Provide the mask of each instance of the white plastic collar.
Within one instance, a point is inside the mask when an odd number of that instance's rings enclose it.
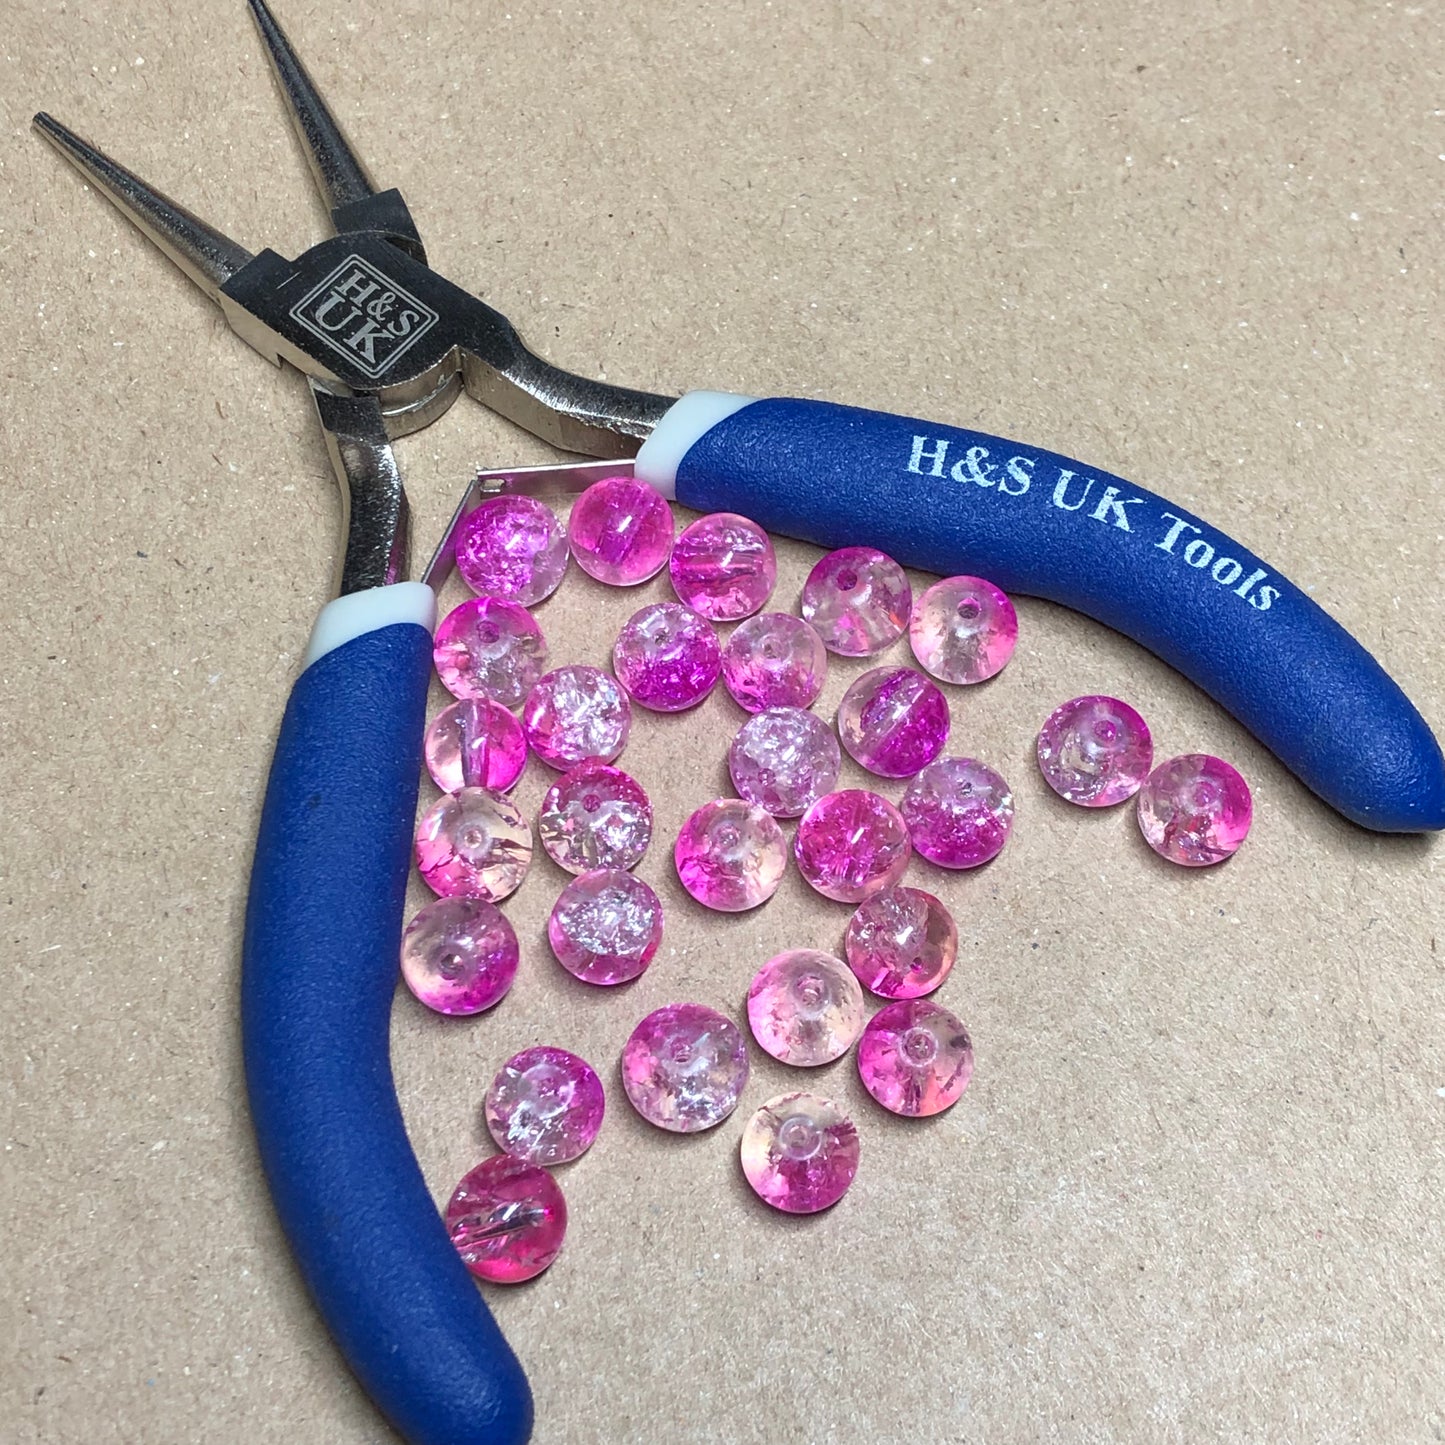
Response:
[[[665,413],[639,451],[635,460],[635,475],[644,480],[668,500],[675,499],[677,470],[683,458],[696,441],[720,422],[758,399],[749,396],[707,391],[694,391],[683,396]]]
[[[432,633],[436,622],[436,597],[430,587],[418,582],[405,582],[349,594],[327,604],[318,616],[312,631],[303,662],[303,670],[327,654],[355,638],[397,623],[417,623]]]

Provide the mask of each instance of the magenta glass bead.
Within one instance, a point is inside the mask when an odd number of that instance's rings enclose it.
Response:
[[[667,502],[647,483],[634,477],[618,476],[598,480],[576,499],[567,527],[571,552],[584,571],[597,580],[610,585],[627,586],[640,583],[657,574],[668,561],[673,542],[673,519]]]
[[[766,531],[750,520],[737,514],[724,512],[705,515],[683,529],[674,545],[669,564],[672,583],[679,599],[696,613],[713,621],[734,621],[753,614],[767,601],[775,585],[777,572],[775,552]]]
[[[610,763],[622,752],[629,735],[632,715],[629,700],[615,680],[597,668],[585,664],[561,667],[541,677],[527,696],[522,711],[523,728],[532,750],[545,764],[563,771],[591,758]]]
[[[847,688],[838,707],[837,728],[844,749],[866,769],[887,778],[911,777],[940,755],[947,739],[951,722],[948,702],[938,687],[921,674],[909,668],[881,667],[862,674]]]
[[[851,919],[845,937],[845,952],[848,964],[862,985],[878,995],[896,1000],[923,996],[938,988],[951,972],[957,957],[958,931],[953,918],[938,897],[919,889],[897,886],[864,901]]]
[[[738,705],[753,713],[776,707],[807,707],[819,696],[826,676],[827,652],[815,628],[800,618],[781,613],[766,613],[746,620],[734,630],[723,652],[722,664],[724,685]]]
[[[512,926],[492,903],[477,898],[445,897],[425,905],[410,922],[402,936],[400,962],[402,976],[411,992],[427,1007],[446,1015],[471,1015],[493,1007],[508,992],[515,978],[519,960],[518,942]]]
[[[624,869],[601,868],[584,873],[566,886],[554,905],[547,926],[548,941],[557,960],[573,976],[586,983],[609,986],[631,981],[645,971],[658,950],[663,932],[663,907],[651,886]]]
[[[422,877],[433,891],[442,897],[461,896],[497,902],[517,890],[530,864],[533,847],[530,826],[512,800],[480,788],[466,788],[444,796],[422,816],[416,831],[416,857]]]
[[[953,869],[973,868],[990,860],[1002,849],[1011,829],[1014,813],[1013,795],[1007,783],[998,773],[975,759],[949,758],[930,763],[911,783],[900,804],[915,849],[922,856],[943,867]]]
[[[860,1036],[866,1017],[865,999],[859,981],[842,961],[820,950],[790,949],[770,959],[755,975],[747,995],[747,1013],[753,1035],[766,1053],[786,1064],[803,1067],[821,1066],[842,1056]]]
[[[844,656],[863,656],[877,652],[899,639],[907,626],[912,602],[911,587],[900,565],[878,549],[856,545],[828,553],[813,568],[802,589],[801,610],[803,618],[812,624],[829,650]]]
[[[1186,866],[1199,867],[1219,863],[1233,854],[1245,840],[1252,822],[1252,795],[1243,777],[1226,761],[1209,755],[1189,754],[1170,759],[1152,771],[1138,794],[1137,812],[1140,828],[1150,847],[1164,858]]]
[[[711,623],[681,604],[664,602],[648,605],[632,615],[619,634],[613,648],[613,668],[618,680],[635,702],[653,711],[678,712],[694,706],[712,690],[721,674],[721,647]]]
[[[533,1165],[554,1166],[579,1158],[592,1145],[602,1125],[605,1109],[604,1090],[599,1076],[586,1061],[566,1050],[548,1045],[529,1048],[510,1058],[493,1080],[484,1100],[484,1119],[494,1140],[505,1153]]]
[[[743,1173],[762,1201],[783,1212],[798,1214],[814,1213],[829,1207],[840,1199],[856,1177],[860,1148],[856,1127],[834,1102],[810,1093],[798,1092],[778,1096],[768,1101],[751,1118],[743,1133],[740,1150]]]
[[[774,894],[786,869],[787,845],[777,821],[760,806],[736,799],[718,799],[699,807],[685,822],[674,845],[674,862],[680,881],[695,900],[716,911],[738,912],[757,907]]]
[[[1064,703],[1046,718],[1037,740],[1037,759],[1046,783],[1065,800],[1087,807],[1109,807],[1134,796],[1150,772],[1153,752],[1151,734],[1142,717],[1132,707],[1118,699],[1100,695],[1084,695]]]
[[[459,698],[490,698],[510,708],[519,705],[546,666],[547,648],[540,629],[525,608],[495,598],[475,597],[461,603],[440,623],[435,634],[433,654],[436,670],[446,689]]]
[[[732,742],[728,757],[731,779],[740,796],[777,817],[800,816],[815,799],[834,788],[842,762],[837,739],[830,728],[815,714],[798,708],[780,707],[757,713],[746,721]]]
[[[982,578],[958,575],[931,585],[915,602],[909,624],[910,644],[916,659],[927,672],[945,681],[964,685],[977,683],[997,675],[1013,656],[1018,636],[1017,614],[1011,601],[998,587]]]
[[[899,1115],[922,1116],[937,1114],[954,1103],[966,1089],[973,1071],[973,1049],[967,1029],[954,1015],[929,999],[906,999],[889,1004],[875,1014],[863,1031],[857,1054],[860,1076],[869,1093],[884,1107]]]
[[[572,874],[579,874],[598,868],[629,869],[643,857],[652,836],[652,808],[646,792],[628,773],[605,764],[589,760],[566,772],[545,794],[538,821],[538,832],[543,847],[556,864]]]
[[[870,791],[851,789],[828,793],[814,802],[800,820],[793,847],[800,871],[812,887],[830,899],[857,903],[896,884],[905,872],[911,853],[908,831],[901,814],[889,801]]]
[[[479,1279],[495,1283],[518,1283],[537,1276],[555,1260],[561,1250],[567,1226],[567,1208],[560,1188],[544,1168],[503,1153],[483,1161],[461,1180],[447,1206],[444,1219],[450,1236],[468,1270]]]
[[[665,1006],[648,1015],[637,1025],[624,1047],[621,1064],[624,1089],[630,1102],[642,1117],[659,1128],[682,1133],[699,1132],[717,1125],[735,1109],[750,1072],[745,1041],[740,1029],[723,1015],[703,1005],[683,1003]]]
[[[424,740],[424,756],[430,777],[442,791],[454,792],[464,787],[479,787],[505,793],[517,783],[525,767],[528,749],[521,725],[507,708],[488,698],[461,699],[442,710],[429,725]]]
[[[569,554],[565,529],[551,509],[535,498],[513,494],[487,498],[463,520],[457,535],[455,551],[457,569],[472,591],[529,607],[545,599],[559,586],[567,567]]]

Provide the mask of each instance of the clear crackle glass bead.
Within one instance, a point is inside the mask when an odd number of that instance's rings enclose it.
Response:
[[[815,627],[827,649],[844,656],[864,656],[879,651],[897,640],[907,627],[912,603],[911,587],[902,568],[892,558],[872,547],[852,546],[827,553],[813,568],[802,589],[801,616]]]
[[[478,898],[448,897],[437,899],[420,909],[402,935],[400,962],[402,976],[409,989],[425,1006],[446,1015],[471,1015],[493,1007],[508,992],[516,976],[519,959],[518,943],[514,929],[494,904]]]
[[[536,1046],[514,1055],[497,1073],[484,1099],[484,1116],[489,1132],[503,1152],[534,1165],[553,1166],[575,1160],[589,1149],[600,1130],[605,1110],[604,1090],[599,1076],[585,1060],[566,1050],[551,1046]]]
[[[566,531],[551,509],[535,498],[514,494],[486,498],[463,521],[458,531],[455,550],[457,569],[472,591],[529,607],[545,599],[558,587],[566,570],[569,555]]]
[[[790,949],[770,959],[754,976],[745,1001],[750,1027],[759,1045],[773,1057],[793,1066],[812,1067],[828,1063],[844,1055],[861,1033],[866,1017],[865,999],[858,980],[843,961],[817,949]]]
[[[685,527],[676,539],[669,565],[672,584],[680,600],[698,614],[713,621],[735,621],[756,612],[768,599],[776,582],[777,569],[774,549],[766,532],[753,521],[736,513],[708,513]]]
[[[628,1099],[643,1118],[658,1127],[674,1132],[697,1132],[716,1126],[736,1108],[749,1073],[746,1044],[741,1030],[725,1016],[700,1004],[680,1003],[662,1007],[641,1020],[629,1038],[622,1054],[622,1079]]]
[[[858,1166],[860,1149],[857,1131],[851,1119],[832,1101],[804,1091],[776,1096],[758,1109],[744,1130],[740,1147],[741,1166],[749,1184],[764,1202],[781,1211],[798,1214],[815,1213],[836,1203],[852,1184]]]
[[[673,543],[673,521],[668,503],[647,483],[635,477],[617,476],[598,480],[577,498],[568,521],[569,547],[581,568],[595,579],[611,586],[632,586],[653,577],[668,562]]]
[[[952,917],[939,898],[921,889],[897,886],[880,893],[862,903],[850,921],[845,938],[846,960],[862,985],[875,994],[889,998],[914,998],[933,992],[948,977],[957,958],[958,930]]]
[[[496,902],[516,891],[527,871],[533,851],[531,830],[524,816],[510,799],[480,788],[465,788],[444,796],[422,816],[416,831],[416,859],[423,879],[440,897],[465,896]]]
[[[546,666],[547,647],[538,624],[523,607],[491,597],[473,597],[452,610],[436,629],[433,651],[434,665],[445,688],[459,698],[489,698],[509,708],[519,705]]]
[[[807,621],[789,614],[770,612],[747,619],[734,630],[723,651],[722,664],[724,684],[736,703],[751,713],[782,706],[805,708],[815,701],[822,689],[827,671],[827,651],[819,634]]]
[[[568,884],[555,903],[546,928],[553,954],[567,971],[585,983],[609,986],[631,981],[644,972],[657,952],[663,933],[663,907],[655,891],[641,879],[623,869],[601,868],[585,873]]]
[[[430,777],[442,791],[453,792],[472,785],[503,793],[511,789],[521,777],[527,758],[527,744],[520,723],[506,707],[488,698],[458,700],[442,710],[430,723],[424,738],[424,756]]]
[[[538,1275],[554,1261],[561,1250],[567,1227],[567,1208],[560,1188],[546,1170],[505,1153],[484,1160],[460,1181],[445,1210],[446,1228],[467,1269],[477,1278],[494,1283],[518,1283]]]
[[[642,858],[651,840],[653,817],[650,801],[644,789],[627,772],[603,763],[590,761],[579,764],[557,780],[544,796],[537,826],[542,846],[556,864],[572,874],[580,874],[596,868],[631,868]]]
[[[777,817],[800,816],[815,799],[834,788],[842,762],[837,737],[818,716],[801,708],[779,707],[755,714],[744,723],[732,742],[728,756],[730,776],[740,796]]]
[[[621,629],[613,648],[613,668],[618,680],[636,703],[653,711],[678,712],[696,705],[713,689],[721,673],[721,647],[711,623],[680,603],[655,603],[638,610]]]
[[[1139,713],[1119,699],[1101,695],[1085,695],[1065,702],[1046,718],[1037,740],[1037,759],[1045,781],[1061,797],[1080,806],[1100,808],[1114,805],[1135,795],[1150,772],[1153,751],[1150,731]]]
[[[979,577],[955,576],[931,585],[915,602],[909,623],[910,645],[919,664],[933,676],[952,683],[972,685],[997,675],[1013,656],[1018,636],[1017,616],[1011,600],[995,585]]]
[[[527,696],[522,712],[523,728],[532,751],[549,767],[565,771],[590,758],[610,763],[624,750],[630,731],[632,716],[629,700],[615,680],[599,669],[585,664],[560,667],[540,678]]]
[[[701,904],[716,911],[739,912],[761,905],[776,892],[786,868],[787,845],[778,822],[760,806],[737,799],[717,799],[702,806],[691,815],[680,830],[674,849],[675,868],[685,889]]]
[[[967,1029],[952,1013],[928,999],[904,999],[885,1006],[869,1021],[860,1040],[857,1057],[861,1080],[874,1099],[894,1113],[909,1116],[933,1115],[952,1105],[965,1091],[973,1072],[973,1049]]]
[[[912,855],[907,826],[898,810],[883,797],[866,790],[846,789],[824,795],[813,803],[800,820],[794,842],[794,853],[801,873],[813,888],[830,899],[857,903],[899,882]]]
[[[880,776],[896,778],[911,777],[939,756],[947,740],[951,722],[948,702],[936,684],[910,668],[880,667],[861,674],[847,688],[838,707],[837,728],[843,748],[864,768]]]
[[[1219,863],[1237,851],[1248,834],[1252,819],[1252,798],[1247,783],[1237,770],[1221,758],[1202,754],[1187,754],[1168,760],[1152,771],[1138,794],[1137,811],[1139,826],[1150,847],[1164,858],[1184,866],[1201,867]]]
[[[944,758],[929,765],[910,783],[900,806],[917,853],[944,868],[965,869],[981,865],[996,856],[1008,838],[1014,815],[1013,793],[1002,776],[976,759]]]

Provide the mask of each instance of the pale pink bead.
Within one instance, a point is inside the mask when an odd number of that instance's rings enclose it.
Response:
[[[866,1013],[864,996],[858,980],[842,961],[822,951],[804,948],[788,950],[770,959],[753,978],[747,997],[747,1012],[752,1033],[765,1052],[789,1065],[810,1067],[829,1063],[849,1050],[863,1029]]]
[[[561,1250],[567,1227],[567,1208],[560,1188],[545,1169],[503,1153],[483,1161],[460,1181],[445,1210],[445,1222],[450,1236],[468,1270],[477,1278],[495,1283],[518,1283],[540,1274],[554,1261]]]
[[[551,509],[535,498],[513,494],[487,498],[463,520],[457,536],[455,551],[457,569],[471,590],[529,607],[547,598],[560,584],[569,560],[566,531]]]
[[[1014,813],[1013,795],[1007,783],[998,773],[975,759],[949,758],[930,763],[911,783],[900,804],[915,849],[922,856],[943,867],[954,869],[972,868],[992,859],[1002,849],[1011,829]]]
[[[506,792],[517,783],[526,765],[527,745],[520,723],[507,708],[489,698],[463,698],[443,709],[430,724],[424,737],[424,756],[430,777],[442,791],[453,792],[470,785],[498,792]]]
[[[756,907],[772,896],[780,883],[786,867],[787,845],[777,821],[760,806],[736,799],[718,799],[704,805],[690,816],[680,831],[674,850],[675,866],[683,886],[701,904],[717,911],[738,912]]]
[[[717,1125],[735,1109],[750,1071],[744,1037],[738,1027],[723,1015],[699,1004],[681,1003],[662,1007],[641,1020],[624,1046],[621,1065],[624,1088],[630,1102],[642,1117],[659,1128],[682,1133],[698,1132]]]
[[[496,902],[512,893],[519,886],[531,862],[533,845],[530,826],[512,800],[480,788],[466,788],[444,796],[421,817],[416,834],[416,857],[422,877],[437,895],[471,897]]]
[[[735,737],[729,751],[729,771],[740,797],[760,806],[776,817],[800,816],[815,799],[834,788],[842,762],[838,742],[831,729],[813,713],[795,707],[773,708],[749,718]]]
[[[821,638],[811,624],[788,614],[772,612],[750,618],[734,630],[723,652],[723,676],[728,692],[741,707],[753,713],[780,706],[806,708],[819,696],[826,676],[827,654]]]
[[[907,626],[912,602],[911,587],[901,567],[892,558],[872,547],[854,546],[831,551],[815,565],[805,583],[801,599],[801,615],[815,627],[827,649],[844,656],[864,656],[878,651],[900,638]]]
[[[495,1077],[484,1100],[484,1118],[494,1140],[505,1153],[534,1165],[553,1166],[579,1158],[594,1143],[604,1118],[605,1100],[601,1079],[588,1063],[573,1053],[557,1047],[539,1046],[524,1050],[509,1059]]]
[[[694,706],[712,690],[721,674],[721,647],[711,623],[681,604],[664,602],[649,605],[634,613],[619,633],[613,649],[613,667],[618,680],[636,703],[656,712],[678,712]]]
[[[774,550],[766,532],[754,522],[736,513],[707,514],[687,526],[678,536],[669,563],[672,582],[679,599],[698,614],[713,621],[735,621],[756,612],[770,597],[778,575]]]
[[[441,622],[435,634],[433,654],[437,672],[446,689],[459,698],[490,698],[510,708],[519,705],[546,666],[547,648],[540,629],[525,608],[494,598],[477,596],[462,603]]]
[[[973,1049],[966,1027],[951,1013],[929,999],[906,999],[886,1005],[869,1021],[860,1039],[857,1058],[860,1076],[869,1093],[885,1108],[904,1116],[932,1116],[953,1104],[965,1090],[973,1072]]]
[[[956,684],[975,684],[997,675],[1013,656],[1018,636],[1018,621],[1012,602],[997,586],[981,578],[958,575],[931,585],[914,604],[909,626],[910,644],[918,663],[934,676]]]
[[[630,732],[631,708],[626,695],[615,680],[599,669],[584,664],[561,667],[541,677],[526,698],[522,713],[523,728],[532,750],[545,764],[562,771],[593,758],[610,763],[622,752]]]
[[[576,499],[568,524],[569,543],[574,557],[585,573],[606,584],[620,586],[636,585],[655,575],[667,563],[673,544],[672,516],[668,504],[649,484],[633,477],[619,476],[598,480]]]
[[[553,861],[570,873],[579,874],[598,868],[631,868],[643,857],[652,836],[652,807],[645,791],[629,774],[601,762],[587,761],[568,771],[546,792],[539,815],[538,832],[543,847]]]
[[[1110,807],[1135,795],[1150,772],[1153,751],[1151,734],[1142,717],[1129,705],[1114,697],[1087,694],[1064,703],[1048,716],[1037,738],[1037,759],[1046,783],[1063,798],[1085,807]]]
[[[799,1092],[776,1096],[758,1109],[744,1130],[740,1148],[742,1169],[750,1185],[764,1202],[781,1211],[796,1214],[813,1213],[830,1207],[844,1195],[856,1175],[860,1150],[856,1127],[834,1102],[810,1093]]]
[[[604,987],[628,982],[644,972],[657,952],[663,933],[663,904],[649,885],[626,870],[603,868],[585,873],[568,884],[553,907],[547,926],[548,941],[556,958],[567,971],[582,981]]]
[[[471,1015],[493,1007],[507,993],[515,978],[519,959],[518,939],[509,922],[492,903],[476,898],[446,897],[430,902],[417,913],[401,936],[401,974],[411,992],[427,1007],[447,1015]]]
[[[896,884],[905,872],[911,853],[908,831],[900,812],[883,797],[865,790],[850,789],[830,793],[814,802],[800,820],[793,847],[800,871],[812,887],[825,896],[843,902],[859,902]]]
[[[855,679],[845,692],[837,712],[837,729],[844,749],[865,768],[884,777],[899,778],[914,775],[940,755],[947,740],[951,722],[948,703],[936,684],[910,668],[882,667],[868,671]]]
[[[1227,761],[1209,755],[1190,754],[1170,759],[1153,770],[1139,792],[1137,808],[1139,824],[1148,845],[1166,859],[1187,866],[1199,867],[1219,863],[1233,854],[1245,840],[1252,822],[1252,796],[1244,779]]]
[[[957,956],[959,930],[945,906],[934,895],[919,889],[897,886],[864,901],[850,921],[845,938],[846,960],[861,983],[871,991],[885,998],[903,999],[923,996],[938,988],[951,972]]]

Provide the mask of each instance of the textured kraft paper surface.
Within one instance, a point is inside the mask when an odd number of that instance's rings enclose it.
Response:
[[[740,1113],[704,1137],[665,1137],[631,1114],[615,1072],[622,1040],[644,1012],[678,998],[738,1011],[753,969],[784,946],[839,947],[848,910],[811,894],[796,874],[756,913],[707,917],[679,892],[668,849],[687,811],[726,788],[721,756],[740,715],[721,694],[682,718],[641,717],[623,761],[653,794],[658,838],[640,868],[669,908],[663,950],[636,986],[604,994],[573,983],[548,956],[541,927],[563,877],[543,858],[508,907],[526,955],[515,989],[491,1016],[443,1021],[400,996],[392,1029],[398,1089],[421,1163],[438,1201],[489,1148],[478,1115],[485,1083],[510,1052],[543,1040],[577,1049],[605,1074],[610,1113],[596,1148],[561,1174],[573,1221],[561,1261],[532,1285],[486,1295],[535,1384],[539,1442],[1439,1441],[1445,1434],[1445,900],[1439,839],[1374,837],[1339,819],[1198,689],[1127,640],[1059,607],[1021,598],[1018,655],[993,684],[952,694],[955,750],[987,759],[1014,783],[1018,823],[1000,859],[977,874],[910,873],[949,904],[962,926],[961,962],[939,996],[974,1032],[978,1071],[961,1103],[932,1122],[897,1120],[871,1105],[849,1060],[804,1076],[758,1054]],[[1440,411],[1445,18],[1436,4],[874,3],[331,5],[293,0],[279,14],[381,183],[404,187],[439,271],[503,309],[547,357],[579,372],[670,393],[693,387],[826,397],[998,432],[1137,480],[1213,520],[1306,588],[1377,654],[1438,730],[1445,724],[1445,428]],[[245,245],[297,253],[325,224],[243,5],[8,1],[0,18],[0,425],[4,448],[0,877],[4,1099],[0,1273],[0,1438],[4,1445],[391,1442],[299,1289],[259,1175],[243,1099],[237,1029],[239,938],[249,859],[275,729],[339,547],[339,502],[302,379],[261,363],[192,287],[28,130],[31,112],[48,108]],[[1031,758],[1037,725],[1066,696],[1118,692],[1148,717],[1161,755],[1204,749],[1236,762],[1255,789],[1254,834],[1226,866],[1186,872],[1152,857],[1126,809],[1091,815],[1048,795]],[[840,1098],[860,1124],[863,1164],[844,1203],[809,1221],[772,1215],[748,1192],[735,1156],[746,1114],[790,1086]],[[551,459],[546,449],[468,401],[399,447],[425,555],[472,468]],[[557,660],[604,660],[620,621],[667,583],[607,592],[575,574],[539,614]],[[781,543],[777,604],[791,609],[815,551]],[[863,662],[836,661],[819,707],[826,716]],[[533,811],[548,779],[534,763],[517,795]]]

